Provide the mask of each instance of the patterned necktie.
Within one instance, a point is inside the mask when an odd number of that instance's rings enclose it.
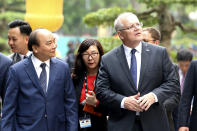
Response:
[[[43,89],[45,94],[46,92],[47,80],[47,76],[45,66],[46,68],[46,63],[42,63],[40,66],[42,69],[42,71],[40,75],[40,80],[39,78],[41,86]]]
[[[137,63],[135,54],[136,50],[137,49],[132,49],[131,52],[131,62],[130,69],[132,78],[136,88],[137,88]]]

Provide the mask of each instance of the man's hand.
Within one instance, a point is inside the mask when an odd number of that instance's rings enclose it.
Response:
[[[125,109],[126,109],[138,112],[142,112],[144,110],[142,110],[137,102],[138,98],[139,100],[140,93],[137,94],[133,96],[127,97],[126,96],[124,103],[124,105]]]
[[[187,127],[180,127],[178,131],[189,131],[189,128]]]
[[[137,102],[141,108],[143,110],[147,111],[151,105],[155,102],[155,98],[153,94],[154,93],[149,93],[141,97],[139,97],[139,100],[138,98]]]

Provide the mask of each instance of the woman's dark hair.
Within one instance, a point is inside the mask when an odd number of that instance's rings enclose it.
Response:
[[[101,57],[104,53],[102,46],[98,40],[94,39],[88,39],[84,40],[80,45],[76,56],[74,67],[72,76],[73,78],[74,83],[78,83],[83,76],[86,71],[87,71],[86,67],[82,58],[82,55],[90,46],[95,45],[97,48],[99,52],[100,56],[99,64],[100,66]]]

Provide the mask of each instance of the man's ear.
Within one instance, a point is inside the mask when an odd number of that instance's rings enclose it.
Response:
[[[123,37],[121,31],[118,31],[117,33],[118,35],[121,40],[125,38]]]
[[[38,52],[37,48],[39,48],[35,45],[32,45],[32,49],[34,53],[37,53]]]
[[[30,37],[26,35],[25,37],[26,45],[28,45],[29,38]]]

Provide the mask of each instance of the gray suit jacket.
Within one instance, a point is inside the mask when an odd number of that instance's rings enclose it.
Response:
[[[96,94],[101,103],[108,107],[109,113],[108,127],[109,131],[132,131],[136,114],[136,112],[120,108],[122,99],[127,96],[131,96],[136,95],[138,91],[142,96],[152,91],[158,98],[158,102],[153,104],[147,111],[140,113],[140,117],[143,129],[143,131],[169,131],[169,126],[168,124],[165,110],[163,106],[163,102],[169,97],[176,94],[180,94],[179,87],[178,89],[179,83],[178,79],[175,74],[175,70],[172,63],[169,58],[166,49],[163,47],[157,46],[143,42],[142,43],[141,66],[139,85],[137,90],[132,79],[125,55],[123,46],[122,45],[106,54],[102,58],[101,65],[99,71],[96,84]]]

